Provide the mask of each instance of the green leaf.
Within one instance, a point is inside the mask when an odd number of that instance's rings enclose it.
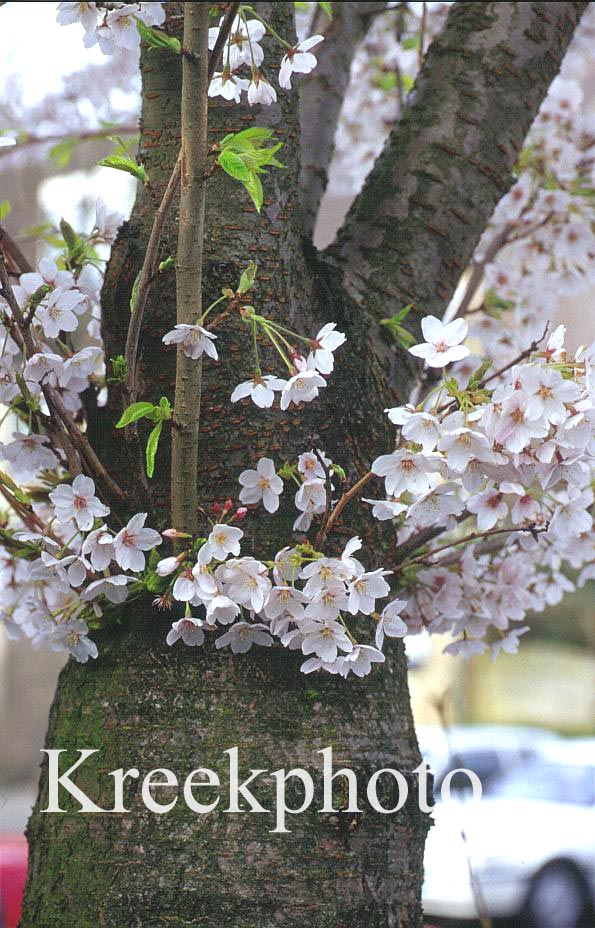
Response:
[[[151,48],[167,49],[177,54],[181,54],[181,43],[176,37],[170,36],[163,32],[150,28],[137,17],[136,22],[137,28],[142,40]]]
[[[136,306],[138,291],[139,286],[142,274],[142,268],[138,273],[133,284],[131,295],[129,303],[131,316],[134,313]]]
[[[396,314],[391,317],[380,320],[380,324],[387,327],[391,332],[399,344],[406,350],[411,347],[416,343],[415,337],[406,329],[400,324],[407,316],[412,309],[414,304],[409,304],[400,309]]]
[[[411,50],[420,48],[420,43],[421,39],[419,33],[415,33],[414,35],[407,37],[402,41],[401,46],[404,50]]]
[[[250,196],[258,212],[260,212],[263,202],[263,188],[259,177],[255,174],[251,174],[248,181],[244,182],[244,185]]]
[[[12,208],[10,203],[8,199],[3,199],[5,200],[0,201],[0,222],[4,220],[10,213]]]
[[[155,459],[158,447],[160,437],[163,425],[163,421],[159,421],[151,432],[148,439],[146,449],[146,467],[147,475],[150,479],[154,473]]]
[[[120,419],[116,424],[116,428],[122,428],[140,419],[149,415],[154,410],[154,404],[147,402],[137,402],[128,407],[123,413]]]
[[[483,380],[492,363],[491,359],[485,359],[482,363],[471,375],[467,385],[467,389],[473,389],[479,386]]]
[[[66,168],[70,163],[75,148],[80,140],[75,138],[71,138],[60,142],[50,148],[49,153],[50,157],[59,168]]]
[[[171,419],[171,404],[167,397],[163,395],[159,401],[159,408],[163,410],[164,415],[163,418],[166,419]]]
[[[175,261],[174,257],[170,255],[165,259],[159,263],[158,268],[159,272],[162,273],[171,269],[175,266]]]
[[[329,19],[333,18],[332,6],[332,2],[319,2],[319,5],[323,11],[328,17]]]
[[[228,149],[222,151],[218,158],[218,163],[224,171],[232,177],[239,180],[244,183],[250,179],[250,172],[243,158],[238,154]]]
[[[110,362],[112,370],[112,376],[108,379],[112,382],[119,382],[123,383],[127,377],[127,363],[125,358],[123,355],[119,355],[114,358],[110,358]]]
[[[122,155],[110,155],[96,163],[100,166],[108,167],[128,173],[134,176],[144,184],[148,183],[149,178],[143,165],[136,163],[133,159],[128,156]]]
[[[75,265],[80,264],[85,252],[85,243],[66,220],[62,218],[59,225],[67,250],[68,263],[73,270]]]
[[[71,225],[63,218],[60,221],[60,230],[69,251],[70,252],[74,251],[80,245],[80,240],[77,234]]]
[[[238,294],[243,294],[249,291],[254,285],[257,269],[257,265],[252,261],[250,261],[247,268],[242,272],[237,290]]]
[[[222,150],[229,148],[236,151],[242,151],[254,148],[256,142],[261,142],[269,140],[274,137],[274,131],[267,128],[254,126],[236,133],[229,134],[222,139],[219,144]]]

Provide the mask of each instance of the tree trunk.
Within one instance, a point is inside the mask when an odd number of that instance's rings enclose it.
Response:
[[[138,767],[141,778],[156,766],[172,769],[181,781],[196,767],[210,767],[228,782],[229,748],[239,745],[240,781],[253,769],[310,769],[317,788],[309,811],[289,817],[290,833],[274,833],[274,813],[225,813],[227,792],[222,788],[220,806],[208,815],[197,815],[180,799],[172,811],[161,816],[147,810],[141,801],[139,780],[127,780],[125,805],[130,814],[75,814],[63,790],[66,814],[43,813],[47,805],[47,763],[42,766],[40,794],[28,830],[32,860],[21,928],[52,928],[65,920],[78,928],[195,925],[242,928],[361,925],[415,927],[421,920],[420,891],[425,820],[418,809],[412,776],[409,802],[399,813],[385,815],[371,810],[364,791],[371,772],[389,766],[409,775],[420,761],[410,711],[403,648],[398,642],[381,671],[362,682],[300,674],[301,655],[274,649],[237,658],[213,649],[168,648],[163,641],[172,616],[160,617],[148,603],[134,611],[125,606],[120,627],[96,637],[101,655],[93,666],[70,663],[62,673],[50,720],[47,748],[67,748],[61,773],[77,759],[76,748],[99,749],[72,777],[99,807],[113,808],[113,769]],[[205,306],[226,286],[235,287],[249,258],[259,265],[254,301],[259,310],[312,335],[330,318],[347,331],[351,346],[317,406],[285,414],[229,405],[231,387],[251,374],[250,338],[231,321],[217,330],[220,364],[204,364],[198,481],[202,506],[237,495],[239,472],[267,453],[280,463],[307,449],[312,439],[356,478],[390,439],[382,409],[395,399],[381,356],[387,349],[356,350],[366,337],[367,319],[360,311],[352,317],[331,275],[304,256],[298,204],[299,140],[296,94],[282,94],[278,106],[255,110],[218,103],[210,107],[209,130],[212,141],[252,124],[271,126],[285,143],[281,153],[286,169],[265,177],[265,204],[259,217],[241,187],[220,172],[209,181],[203,283]],[[152,51],[143,58],[142,157],[155,187],[163,188],[178,152],[180,72],[178,60]],[[155,205],[143,190],[114,248],[103,294],[106,357],[123,353],[131,287],[140,265]],[[150,299],[141,345],[141,398],[157,401],[161,395],[172,396],[175,356],[165,351],[160,339],[176,319],[172,277],[158,281]],[[143,502],[136,449],[111,427],[121,413],[122,397],[112,388],[106,418],[94,424],[103,454],[120,475],[128,474],[132,510]],[[334,770],[348,765],[358,776],[361,814],[320,814],[321,749],[332,746]],[[251,517],[242,525],[256,556],[269,557],[290,539],[294,510],[288,498],[276,519]],[[148,502],[160,527],[169,524],[168,442],[162,442]],[[292,3],[258,5],[283,34],[292,34]],[[273,809],[273,779],[263,774],[253,793],[265,808]],[[347,510],[343,532],[369,534],[373,530]],[[175,251],[175,216],[168,227],[163,255]],[[171,3],[168,15],[170,29],[180,25],[180,5]],[[301,804],[300,791],[288,788],[288,806]],[[335,809],[345,808],[339,782]],[[382,801],[390,809],[396,799],[387,795]]]

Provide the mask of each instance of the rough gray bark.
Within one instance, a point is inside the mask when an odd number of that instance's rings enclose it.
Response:
[[[559,66],[586,2],[456,2],[441,33],[431,45],[406,108],[350,212],[336,242],[328,251],[328,257],[342,272],[344,285],[358,305],[370,306],[377,317],[386,315],[387,304],[395,310],[412,302],[421,314],[440,314],[451,295],[496,204],[513,182],[512,170],[529,127]]]
[[[418,928],[425,820],[414,801],[396,816],[367,812],[355,817],[308,812],[294,818],[286,835],[271,834],[271,817],[216,812],[206,816],[192,814],[180,800],[173,810],[161,817],[147,811],[138,799],[138,780],[125,793],[129,815],[44,814],[47,770],[42,770],[40,796],[29,826],[30,873],[21,928],[55,928],[58,923],[78,928]],[[167,649],[163,641],[171,616],[162,619],[148,603],[122,610],[120,625],[97,636],[101,657],[92,666],[69,664],[64,670],[49,723],[47,747],[99,749],[81,770],[79,784],[100,804],[106,800],[106,771],[137,766],[142,773],[166,766],[183,776],[196,766],[217,769],[225,783],[226,749],[238,744],[244,777],[248,769],[303,766],[319,772],[317,749],[332,745],[338,764],[349,764],[362,784],[374,768],[392,766],[410,774],[419,761],[407,690],[406,665],[400,643],[390,649],[386,664],[363,682],[304,677],[298,671],[300,657],[276,649],[237,658],[209,647]],[[241,268],[252,257],[259,265],[254,305],[290,325],[316,332],[316,324],[333,318],[348,333],[350,348],[340,354],[336,373],[318,403],[279,419],[278,413],[229,403],[231,385],[250,375],[249,338],[230,319],[217,332],[221,364],[204,364],[199,492],[204,505],[237,493],[237,474],[267,452],[278,461],[291,459],[312,440],[344,465],[353,480],[391,440],[383,409],[395,401],[388,350],[364,304],[369,297],[346,275],[348,289],[343,288],[340,248],[329,260],[304,253],[298,205],[299,151],[295,95],[282,94],[278,105],[262,112],[215,102],[209,116],[211,139],[252,124],[270,124],[284,140],[285,169],[265,178],[265,207],[259,217],[248,203],[243,190],[220,172],[209,181],[202,294],[211,301],[224,285],[236,286]],[[177,58],[151,53],[143,58],[142,156],[155,187],[164,187],[179,150],[180,64]],[[114,248],[104,291],[104,336],[108,358],[122,352],[128,321],[125,309],[155,209],[145,190]],[[138,364],[143,400],[172,393],[175,354],[163,351],[161,338],[175,320],[172,278],[159,279],[151,294]],[[136,462],[111,424],[119,417],[123,397],[112,388],[105,420],[94,427],[135,508]],[[266,558],[288,540],[293,515],[290,499],[283,504],[278,520],[255,516],[244,524],[246,549]],[[452,15],[462,30],[463,48],[449,40],[431,58],[443,75],[447,57],[454,70],[489,28],[472,3],[470,25],[458,8]],[[411,223],[401,245],[415,285],[423,293],[434,286],[437,269],[415,257],[426,232],[413,235]],[[165,440],[151,488],[151,508],[162,527],[169,523],[169,478]],[[375,567],[379,540],[354,507],[346,509],[332,546],[356,531],[366,538],[366,560]],[[259,4],[259,11],[286,35],[291,28],[292,3]],[[480,174],[474,227],[486,222],[494,196],[492,179]],[[421,107],[417,127],[412,109],[405,124],[404,150],[428,132],[426,105]],[[485,92],[486,118],[475,129],[478,151],[493,138],[487,118],[496,118],[492,96]],[[528,100],[534,114],[552,72],[544,67]],[[372,311],[381,311],[378,271],[372,266]],[[165,233],[163,252],[175,251],[175,215]],[[180,28],[180,4],[168,3],[170,28]],[[555,58],[570,30],[548,36]],[[494,168],[505,187],[511,160],[498,161]],[[396,392],[408,390],[406,368],[397,371]],[[489,3],[489,16],[500,20],[500,43],[511,42],[501,21]],[[475,79],[482,84],[483,62],[474,51]],[[353,215],[341,242],[356,241]],[[443,182],[460,184],[459,174],[446,171]],[[461,235],[461,254],[468,256],[470,237]],[[390,169],[386,153],[375,176]],[[516,38],[517,15],[509,17],[509,27]],[[451,110],[444,102],[444,118],[449,123]],[[553,4],[575,12],[576,4]],[[383,315],[393,306],[392,289]],[[492,93],[503,104],[499,84]]]
[[[300,115],[302,152],[301,173],[302,205],[304,233],[311,239],[319,206],[328,182],[328,169],[332,159],[337,124],[349,79],[351,62],[356,48],[365,35],[372,17],[386,8],[386,2],[342,2],[335,5],[332,20],[324,22],[324,15],[315,16],[310,33],[316,34],[324,27],[325,42],[317,49],[318,66],[313,73],[300,84]]]

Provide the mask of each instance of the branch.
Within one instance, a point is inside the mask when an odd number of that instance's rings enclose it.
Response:
[[[327,536],[332,529],[346,505],[361,492],[366,484],[376,476],[371,470],[362,477],[348,490],[341,496],[335,506],[326,520],[323,524],[316,538],[316,546],[320,551]]]
[[[357,46],[366,33],[372,17],[386,9],[386,2],[344,2],[335,4],[333,19],[326,25],[324,42],[317,50],[318,65],[310,76],[300,84],[300,113],[302,166],[301,175],[302,205],[305,234],[311,239],[319,206],[327,184],[329,166],[333,155],[336,126],[349,81],[351,61]],[[318,28],[315,22],[312,31],[317,32]]]
[[[366,305],[379,318],[387,314],[387,305],[397,309],[411,302],[420,312],[441,315],[498,201],[513,183],[512,170],[530,125],[559,66],[586,2],[496,3],[460,2],[453,4],[444,29],[430,47],[407,106],[349,214],[336,242],[325,252],[330,263],[341,270],[346,291],[358,306]]]
[[[5,257],[7,265],[8,273],[18,276],[23,273],[29,273],[34,270],[18,245],[4,227],[0,226],[0,250]]]
[[[535,538],[540,534],[547,532],[549,529],[549,523],[538,527],[535,522],[529,525],[517,528],[511,527],[512,528],[493,529],[471,533],[457,540],[444,544],[401,563],[396,564],[393,568],[393,573],[398,573],[411,566],[417,563],[428,564],[428,566],[438,566],[444,562],[440,560],[436,562],[430,560],[439,552],[445,550],[480,539],[491,538],[495,536],[508,535],[515,533],[528,532]]]
[[[137,383],[136,368],[140,335],[149,294],[151,286],[157,271],[160,241],[165,221],[170,209],[179,184],[181,159],[179,155],[165,190],[160,204],[156,212],[148,242],[141,271],[134,309],[132,313],[127,334],[125,353],[127,376],[127,386],[130,404],[135,402],[137,397]]]
[[[181,171],[180,212],[176,270],[176,302],[178,323],[195,324],[200,317],[202,302],[202,275],[205,199],[205,171],[207,155],[208,91],[208,4],[186,2],[184,6],[184,47],[191,53],[183,58],[182,65],[181,120]],[[171,501],[172,523],[177,530],[194,534],[198,531],[198,492],[197,481],[202,361],[188,358],[180,346],[176,359],[176,381],[172,437],[171,472]]]
[[[123,135],[138,134],[138,126],[120,125],[105,127],[100,129],[83,131],[78,132],[49,134],[44,136],[25,136],[16,140],[14,145],[0,146],[0,156],[9,154],[21,149],[46,143],[57,143],[70,141],[74,139],[81,142],[107,138],[111,135]]]

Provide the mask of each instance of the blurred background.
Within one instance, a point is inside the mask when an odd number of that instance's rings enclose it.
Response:
[[[488,916],[538,928],[571,928],[594,925],[595,871],[595,611],[592,584],[535,618],[518,654],[462,659],[443,654],[444,637],[419,635],[407,640],[411,696],[422,748],[436,775],[437,794],[447,771],[461,765],[479,773],[485,789],[481,805],[471,803],[466,777],[453,778],[451,803],[438,801],[427,849],[425,894],[427,917],[432,924],[468,925]],[[99,194],[110,207],[128,216],[134,199],[134,179],[94,164],[113,150],[112,135],[135,148],[140,101],[138,69],[131,55],[104,58],[98,48],[84,49],[80,26],[57,27],[55,3],[6,3],[0,11],[4,50],[0,65],[0,216],[33,264],[51,250],[52,232],[63,215],[76,229],[90,230]],[[337,150],[316,233],[319,248],[330,242],[398,113],[415,74],[421,54],[406,32],[395,28],[394,8],[408,8],[412,18],[426,16],[425,42],[441,25],[448,3],[388,4],[393,10],[376,18],[353,63],[352,85],[337,134]],[[33,650],[28,641],[9,641],[0,629],[0,901],[1,928],[16,924],[19,889],[24,870],[23,831],[34,797],[48,713],[63,655]],[[558,308],[558,320],[568,324],[571,347],[595,339],[595,284],[587,282],[584,292]],[[584,90],[584,105],[595,117],[595,58],[592,54],[595,17],[593,3],[582,27],[584,53],[574,53],[573,74]],[[302,24],[316,4],[299,4]]]

